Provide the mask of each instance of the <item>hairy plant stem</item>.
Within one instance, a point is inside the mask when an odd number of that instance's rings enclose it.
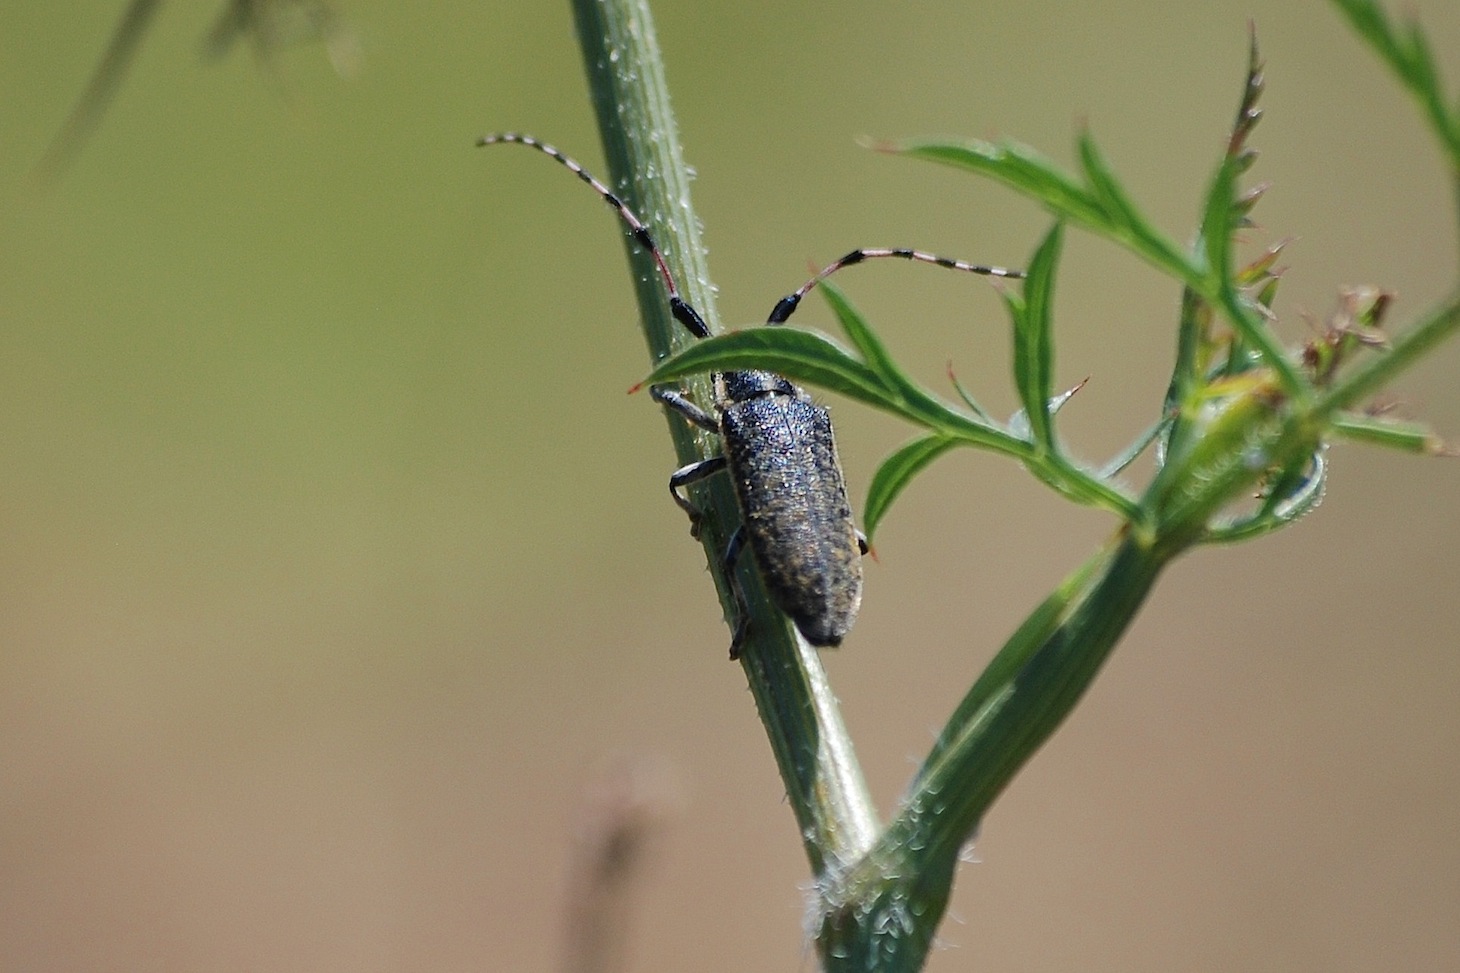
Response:
[[[752,607],[752,637],[741,660],[791,801],[816,880],[817,944],[824,970],[920,970],[947,903],[958,852],[995,796],[1069,713],[1132,618],[1172,550],[1122,530],[1111,547],[1074,575],[1019,630],[950,721],[893,826],[882,832],[818,656],[773,609],[753,571],[740,573]],[[650,226],[686,296],[716,329],[718,322],[646,0],[573,0],[579,34],[614,188]],[[657,360],[690,341],[671,320],[653,262],[625,235],[650,348]],[[702,538],[724,605],[730,605],[718,553],[739,517],[730,486],[721,479],[696,497],[707,511]],[[669,421],[682,464],[717,454],[720,445],[670,414]],[[711,390],[704,380],[689,385],[702,402]]]
[[[1196,295],[1229,315],[1248,346],[1261,350],[1269,368],[1216,397],[1189,396],[1190,377],[1173,379],[1166,403],[1184,434],[1171,437],[1165,463],[1139,500],[1114,490],[1098,497],[1126,519],[1103,548],[1042,603],[1011,637],[952,714],[888,828],[880,828],[819,660],[771,606],[749,565],[740,575],[752,604],[753,638],[742,659],[816,875],[813,929],[824,970],[912,973],[922,968],[949,897],[960,850],[996,797],[1072,711],[1138,612],[1166,565],[1191,546],[1210,540],[1232,500],[1253,496],[1275,470],[1305,476],[1336,414],[1376,390],[1460,328],[1460,298],[1453,297],[1380,353],[1324,388],[1316,387],[1230,286],[1226,251],[1210,253],[1220,286],[1150,235],[1122,234],[1103,229],[1171,271],[1189,284],[1179,365],[1195,374],[1198,334]],[[575,0],[579,30],[615,188],[649,222],[688,298],[715,327],[714,307],[646,0]],[[650,344],[657,360],[688,341],[670,320],[659,280],[647,255],[629,242]],[[696,498],[708,510],[703,539],[723,602],[728,605],[719,552],[739,516],[729,484],[720,482]],[[1031,460],[1038,458],[1037,448],[960,417],[927,422],[928,428]],[[669,416],[682,463],[716,454],[719,445]],[[1001,178],[1004,150],[964,150],[954,162]],[[945,410],[903,381],[894,411],[941,416]],[[863,361],[824,371],[854,393],[878,385],[859,381],[872,366]],[[849,307],[841,316],[859,346],[880,362],[878,345]],[[1081,191],[1050,175],[1066,216],[1079,220]],[[715,347],[700,344],[699,364],[711,367],[769,367],[711,358]],[[1048,481],[1067,488],[1078,470],[1051,466]],[[1212,199],[1230,209],[1232,188],[1219,182]],[[1086,171],[1105,173],[1091,143]],[[689,384],[707,402],[708,385],[702,378]],[[889,401],[869,392],[861,397],[875,405]]]
[[[882,973],[914,973],[921,968],[948,900],[960,850],[971,838],[985,812],[1021,768],[1069,715],[1139,610],[1165,565],[1183,546],[1179,543],[1156,543],[1123,529],[1110,544],[1071,576],[1029,618],[1009,640],[958,707],[923,766],[902,807],[871,853],[822,893],[827,906],[820,919],[819,938],[827,955],[861,957],[862,965],[847,963],[847,969],[875,969]]]
[[[650,228],[685,296],[717,331],[718,321],[698,223],[690,204],[689,177],[681,153],[648,0],[572,0],[577,28],[612,185]],[[818,876],[861,858],[875,841],[880,826],[836,702],[818,658],[770,602],[748,556],[741,561],[739,577],[750,605],[750,637],[740,659],[769,738],[814,873]],[[650,257],[625,234],[648,344],[656,361],[692,340],[670,317],[661,282]],[[722,567],[722,551],[740,516],[728,477],[712,477],[694,497],[705,512],[701,537],[728,618],[733,609]],[[720,454],[719,441],[666,410],[679,461],[685,464]],[[702,379],[687,383],[700,403],[712,402],[710,382]]]

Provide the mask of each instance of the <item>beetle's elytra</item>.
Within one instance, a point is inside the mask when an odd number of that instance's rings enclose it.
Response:
[[[778,594],[778,603],[810,643],[817,646],[838,646],[852,626],[862,597],[861,545],[853,524],[829,414],[792,383],[765,373],[732,373],[724,377],[731,396],[720,412],[728,467],[740,499],[746,533],[768,587]],[[777,389],[748,398],[738,398],[736,388],[762,376]]]
[[[854,525],[828,413],[797,386],[780,376],[762,370],[714,373],[715,400],[709,411],[692,402],[680,388],[654,387],[652,398],[722,438],[724,454],[678,469],[670,478],[670,494],[690,517],[696,535],[701,514],[680,491],[691,483],[723,471],[732,477],[742,521],[731,536],[723,556],[725,575],[737,608],[729,657],[736,659],[749,629],[747,604],[736,574],[737,560],[748,542],[770,596],[811,645],[839,646],[855,620],[862,598],[861,556],[867,547]],[[520,144],[544,153],[574,173],[615,209],[636,240],[653,257],[665,285],[672,316],[699,339],[712,334],[700,314],[681,297],[674,278],[646,225],[607,187],[566,154],[532,136],[502,132],[480,138],[478,145]],[[803,296],[832,273],[868,259],[896,257],[989,276],[1023,277],[1018,271],[974,265],[911,249],[861,249],[846,254],[775,305],[767,324],[781,324],[791,316]]]
[[[734,658],[746,634],[746,603],[732,572],[743,545],[749,543],[771,596],[811,645],[838,646],[851,627],[860,606],[862,541],[853,523],[828,412],[785,378],[764,371],[740,371],[715,374],[716,414],[706,413],[675,389],[655,388],[654,398],[722,437],[724,455],[684,467],[670,477],[671,494],[696,522],[698,511],[679,492],[681,487],[724,470],[732,478],[743,521],[728,543],[724,561],[739,614],[730,652]]]

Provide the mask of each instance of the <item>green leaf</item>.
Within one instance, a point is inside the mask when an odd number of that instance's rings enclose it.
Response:
[[[1025,459],[1031,454],[1028,443],[1013,436],[983,415],[970,417],[956,411],[927,392],[896,366],[886,349],[862,317],[837,288],[823,284],[823,292],[843,327],[868,359],[867,365],[882,382],[885,393],[878,405],[928,429]]]
[[[1246,143],[1262,115],[1258,103],[1264,88],[1263,65],[1254,32],[1249,48],[1249,59],[1238,109],[1223,155],[1214,174],[1205,199],[1198,237],[1199,257],[1205,264],[1203,278],[1197,282],[1188,281],[1205,303],[1224,312],[1235,332],[1223,371],[1229,377],[1259,365],[1273,369],[1285,393],[1302,402],[1311,396],[1312,386],[1296,368],[1293,359],[1268,326],[1269,314],[1266,309],[1276,289],[1276,280],[1270,278],[1262,285],[1255,301],[1238,289],[1258,274],[1264,274],[1276,257],[1276,250],[1249,268],[1233,268],[1233,234],[1248,223],[1247,216],[1262,194],[1262,187],[1238,195],[1239,177],[1250,168],[1257,155]],[[1186,373],[1173,379],[1173,391],[1188,388],[1197,380],[1194,373]],[[1178,371],[1195,363],[1183,355],[1184,348],[1178,351]],[[1193,338],[1185,330],[1195,319],[1188,320],[1184,312],[1181,342]]]
[[[1200,380],[1215,351],[1210,331],[1212,308],[1189,284],[1183,288],[1179,312],[1177,350],[1171,378],[1164,404],[1164,411],[1169,415],[1179,415],[1181,405]]]
[[[957,394],[970,409],[978,419],[990,425],[994,423],[992,416],[979,404],[968,389],[963,384],[954,371],[950,360],[947,370],[948,377]]]
[[[910,381],[896,366],[885,346],[873,332],[863,316],[854,308],[841,290],[825,280],[820,286],[822,296],[828,303],[843,329],[862,356],[864,362],[883,379],[885,385],[890,389],[906,386]]]
[[[660,362],[641,385],[656,384],[703,372],[754,369],[773,371],[794,381],[812,384],[876,406],[897,411],[899,403],[874,371],[825,337],[814,333],[786,328],[764,327],[718,335],[692,344],[679,353]]]
[[[1063,224],[1057,222],[1041,243],[1029,264],[1022,302],[1008,302],[1014,325],[1013,346],[1014,378],[1028,420],[1032,440],[1052,453],[1055,449],[1051,417],[1053,344],[1052,337],[1052,304],[1056,269],[1063,240]]]
[[[1011,142],[995,144],[982,141],[907,140],[889,145],[890,151],[971,171],[998,180],[1047,207],[1055,216],[1123,244],[1150,263],[1187,282],[1200,281],[1201,274],[1174,245],[1142,219],[1100,155],[1089,135],[1084,135],[1079,145],[1084,175],[1090,185],[1084,187],[1031,148]]]
[[[1446,452],[1445,444],[1426,424],[1409,421],[1392,420],[1348,413],[1337,413],[1332,420],[1333,428],[1336,433],[1350,440],[1394,449],[1404,452],[1426,455],[1440,455]]]
[[[1250,26],[1250,33],[1248,70],[1239,107],[1228,144],[1227,155],[1232,159],[1239,174],[1247,171],[1255,161],[1256,153],[1246,148],[1248,138],[1260,120],[1263,112],[1257,107],[1266,84],[1263,73],[1264,64],[1260,55],[1255,26]],[[1251,209],[1251,204],[1245,204],[1244,213]]]
[[[1403,59],[1399,55],[1385,16],[1381,8],[1370,0],[1333,0],[1334,4],[1346,15],[1357,32],[1380,52],[1390,63],[1401,63]]]
[[[1199,234],[1208,270],[1216,287],[1228,287],[1234,275],[1232,267],[1232,235],[1239,227],[1247,224],[1247,216],[1262,195],[1263,186],[1237,198],[1238,179],[1255,161],[1256,153],[1247,147],[1247,141],[1262,116],[1258,104],[1264,89],[1263,66],[1254,29],[1250,40],[1248,67],[1238,108],[1225,152],[1212,179],[1205,202]],[[1238,276],[1251,277],[1254,268],[1245,268]],[[1263,268],[1269,267],[1276,256],[1275,250]]]
[[[987,729],[986,721],[990,708],[1008,695],[1011,685],[1059,629],[1070,621],[1070,611],[1076,601],[1087,594],[1094,578],[1105,566],[1103,555],[1088,562],[1066,579],[1026,618],[984,670],[951,716],[909,789],[918,788],[928,776],[935,773],[950,751],[967,744],[972,736]]]
[[[1422,92],[1438,92],[1440,85],[1432,51],[1425,33],[1417,22],[1411,21],[1403,25],[1402,43],[1408,50],[1409,75],[1416,89]]]
[[[1091,228],[1104,228],[1108,224],[1101,207],[1091,194],[1032,148],[1011,142],[995,144],[975,139],[959,143],[937,140],[910,140],[893,144],[891,151],[975,172],[1002,182],[1044,205],[1059,218],[1069,220]]]
[[[1160,435],[1172,426],[1175,412],[1155,422],[1099,471],[1100,480],[1110,480],[1121,473],[1151,445]],[[1158,467],[1162,458],[1158,455]]]
[[[1460,117],[1449,109],[1427,41],[1421,27],[1416,22],[1406,23],[1403,36],[1394,29],[1382,7],[1371,0],[1332,0],[1357,32],[1391,68],[1419,102],[1428,121],[1447,149],[1452,167],[1460,169]]]
[[[1176,278],[1190,281],[1199,277],[1199,269],[1194,267],[1170,241],[1143,219],[1105,161],[1088,132],[1082,132],[1078,142],[1078,150],[1084,175],[1105,213],[1110,236],[1126,245],[1149,262]]]
[[[1299,399],[1308,399],[1310,391],[1280,345],[1234,288],[1217,286],[1207,269],[1194,263],[1140,216],[1102,158],[1091,137],[1082,135],[1079,146],[1083,171],[1092,188],[1082,188],[1048,161],[1027,148],[983,142],[908,141],[891,145],[889,150],[957,167],[995,178],[1039,201],[1061,217],[1114,240],[1153,265],[1187,284],[1227,315],[1236,331],[1249,343],[1260,350],[1278,374],[1285,392]]]
[[[957,445],[960,440],[936,434],[912,441],[899,449],[886,459],[877,470],[869,487],[864,516],[864,526],[870,542],[892,503],[917,474],[945,452]]]
[[[1231,255],[1236,177],[1234,156],[1227,155],[1218,167],[1208,191],[1200,231],[1201,243],[1213,287],[1227,287],[1231,278]]]

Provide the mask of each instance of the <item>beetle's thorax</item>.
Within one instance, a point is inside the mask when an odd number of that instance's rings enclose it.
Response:
[[[767,395],[785,395],[798,398],[803,394],[799,388],[785,378],[771,372],[750,370],[716,373],[717,395],[722,401],[732,403],[743,402]]]

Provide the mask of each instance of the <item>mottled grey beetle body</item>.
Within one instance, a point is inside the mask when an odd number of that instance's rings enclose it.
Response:
[[[670,494],[689,515],[697,534],[700,514],[680,489],[724,470],[732,479],[743,522],[727,543],[723,564],[737,612],[730,656],[735,658],[748,631],[748,608],[734,570],[745,543],[749,543],[771,598],[813,646],[838,646],[853,623],[861,602],[863,541],[854,526],[836,451],[829,413],[795,385],[779,375],[761,371],[738,371],[713,374],[716,399],[713,415],[693,403],[678,388],[654,387],[653,398],[722,438],[724,455],[688,465],[670,476]],[[701,326],[687,306],[674,312],[693,331]]]
[[[740,372],[721,375],[727,399],[719,406],[721,439],[743,518],[743,528],[770,595],[812,645],[838,646],[849,631],[859,609],[862,591],[861,548],[847,497],[828,412],[792,383],[773,374]]]

